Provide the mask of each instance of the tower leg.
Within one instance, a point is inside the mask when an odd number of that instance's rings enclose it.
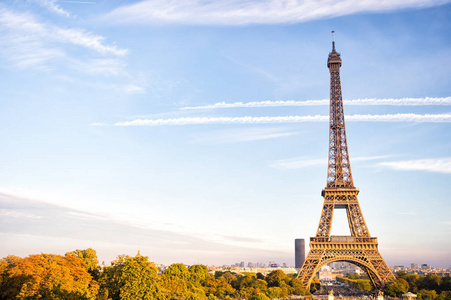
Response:
[[[378,289],[382,287],[386,282],[395,280],[395,278],[377,249],[377,244],[373,243],[344,243],[322,242],[312,242],[310,245],[311,249],[298,275],[298,279],[301,281],[304,288],[309,289],[313,278],[320,268],[333,262],[340,261],[351,263],[361,268],[368,276],[373,286]]]

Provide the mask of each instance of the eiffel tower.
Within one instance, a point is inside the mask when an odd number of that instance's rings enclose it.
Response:
[[[316,236],[310,238],[310,251],[298,275],[305,289],[309,289],[313,277],[321,267],[333,262],[340,261],[348,262],[356,265],[366,272],[374,287],[378,289],[388,282],[396,279],[379,252],[377,238],[371,236],[363,216],[357,197],[359,190],[355,187],[353,182],[347,145],[340,76],[340,69],[342,62],[340,55],[335,49],[334,32],[333,32],[332,51],[329,55],[327,65],[330,70],[330,132],[327,186],[322,192],[324,199],[323,207]],[[350,232],[350,236],[330,236],[334,209],[346,209]]]

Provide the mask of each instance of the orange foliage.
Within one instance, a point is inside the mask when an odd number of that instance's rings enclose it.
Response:
[[[15,264],[8,272],[10,278],[16,278],[15,284],[19,285],[17,290],[19,290],[18,297],[22,298],[30,296],[43,297],[55,296],[59,298],[65,295],[78,296],[87,299],[95,299],[99,288],[97,282],[94,281],[91,276],[86,270],[85,263],[80,259],[73,256],[63,256],[51,254],[42,254],[38,255],[31,255],[19,261],[15,262]]]

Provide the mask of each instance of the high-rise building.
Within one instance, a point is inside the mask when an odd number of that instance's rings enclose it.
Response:
[[[295,268],[302,268],[302,266],[305,260],[305,240],[303,239],[295,239]]]

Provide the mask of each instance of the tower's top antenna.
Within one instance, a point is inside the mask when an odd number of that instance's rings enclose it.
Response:
[[[334,31],[331,31],[332,35],[332,44],[333,48],[332,50],[334,53],[335,49],[335,45],[334,36]]]

